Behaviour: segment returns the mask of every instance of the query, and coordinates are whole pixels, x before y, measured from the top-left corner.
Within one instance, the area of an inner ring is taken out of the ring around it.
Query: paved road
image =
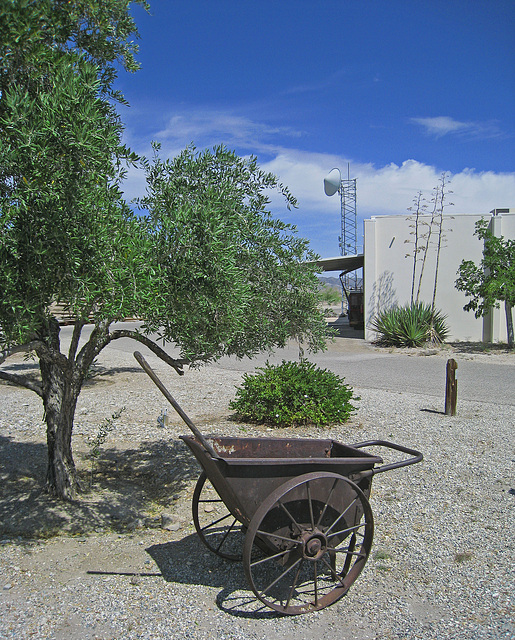
[[[444,397],[446,357],[410,355],[375,350],[361,338],[335,338],[326,352],[312,355],[309,359],[345,378],[347,383],[356,388],[380,389],[439,397]],[[459,354],[454,356],[458,362],[458,399],[473,400],[502,405],[515,405],[515,356],[503,357],[495,355],[474,357]],[[261,355],[252,359],[223,358],[214,365],[218,368],[250,372],[268,360],[272,363],[279,363],[284,359],[297,359],[299,347],[292,345],[276,352],[273,356]],[[114,341],[108,348],[131,354],[136,349],[145,354],[147,350],[130,339]],[[63,338],[72,333],[70,327],[63,327]],[[134,324],[126,323],[120,326],[134,328]],[[173,346],[166,349],[173,355]]]
[[[438,356],[409,356],[402,354],[378,353],[361,340],[362,352],[347,351],[348,339],[336,339],[336,344],[329,347],[327,352],[309,357],[320,366],[327,368],[343,377],[355,388],[380,389],[432,396],[443,397],[445,393],[446,359]],[[498,404],[515,405],[515,356],[513,364],[498,364],[494,355],[491,362],[455,357],[458,363],[458,398]],[[251,370],[259,363],[263,362],[267,359],[261,356],[249,362],[239,362],[234,359],[223,359],[217,366],[234,369]],[[270,362],[279,362],[283,359],[295,358],[297,353],[296,349],[287,349],[270,358]]]

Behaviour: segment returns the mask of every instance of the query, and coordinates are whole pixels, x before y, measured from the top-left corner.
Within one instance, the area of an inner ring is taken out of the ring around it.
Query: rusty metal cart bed
[[[416,450],[382,440],[369,441],[350,446],[330,439],[204,437],[182,410],[141,356],[135,352],[136,358],[192,430],[194,435],[180,436],[193,453],[203,470],[195,488],[192,507],[195,526],[201,540],[212,551],[225,559],[242,561],[246,577],[256,597],[267,606],[284,614],[294,615],[322,609],[340,599],[360,574],[369,556],[373,538],[374,522],[369,500],[372,478],[375,474],[420,462],[423,455]],[[398,462],[383,464],[382,458],[362,450],[374,446],[394,449],[410,456]]]

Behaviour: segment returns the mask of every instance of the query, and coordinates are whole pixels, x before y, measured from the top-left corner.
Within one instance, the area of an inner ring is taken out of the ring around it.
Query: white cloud
[[[411,122],[422,126],[425,130],[427,134],[432,135],[438,138],[450,134],[466,135],[475,138],[487,138],[498,137],[503,134],[496,123],[492,121],[482,122],[468,121],[462,122],[447,116],[439,116],[437,117],[425,117],[411,118]]]
[[[183,148],[193,142],[199,147],[210,147],[221,142],[226,145],[252,149],[256,152],[262,152],[274,151],[277,147],[272,141],[279,136],[284,136],[290,138],[299,138],[303,133],[288,127],[275,127],[224,111],[196,109],[181,113],[177,113],[170,117],[165,128],[157,132],[154,137],[165,146],[173,145],[174,147]]]

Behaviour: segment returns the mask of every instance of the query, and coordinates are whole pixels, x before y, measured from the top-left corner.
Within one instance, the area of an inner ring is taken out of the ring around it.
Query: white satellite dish
[[[330,172],[324,179],[324,191],[327,196],[331,196],[335,194],[340,188],[341,182],[341,174],[339,168],[333,168]]]

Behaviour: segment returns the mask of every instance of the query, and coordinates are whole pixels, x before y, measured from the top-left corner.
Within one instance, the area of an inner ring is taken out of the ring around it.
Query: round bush
[[[303,359],[298,362],[292,361],[283,361],[281,365],[271,365],[267,362],[264,367],[258,369],[259,373],[243,375],[243,384],[236,392],[236,399],[230,403],[230,408],[235,410],[240,419],[250,422],[263,423],[283,427],[306,425],[322,426],[345,422],[356,408],[350,402],[353,395],[353,389],[344,383],[344,380],[329,370],[317,368],[313,363]]]

